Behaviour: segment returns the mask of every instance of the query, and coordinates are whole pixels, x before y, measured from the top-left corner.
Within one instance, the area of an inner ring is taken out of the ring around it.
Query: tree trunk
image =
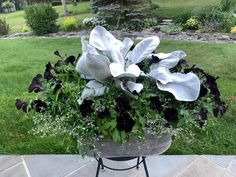
[[[63,9],[64,9],[64,16],[68,16],[69,12],[68,14],[67,4],[66,6],[66,0],[61,0]]]

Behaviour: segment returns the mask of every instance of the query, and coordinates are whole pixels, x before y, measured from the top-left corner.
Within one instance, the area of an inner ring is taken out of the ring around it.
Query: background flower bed
[[[0,82],[0,131],[0,154],[13,153],[76,153],[76,142],[69,140],[69,137],[61,136],[42,138],[33,135],[27,132],[32,129],[32,119],[17,111],[14,106],[14,99],[26,90],[29,83],[31,82],[32,76],[40,72],[44,71],[44,64],[50,61],[54,62],[58,60],[53,53],[55,49],[59,50],[63,53],[77,55],[81,48],[80,43],[80,39],[77,38],[73,39],[38,39],[6,40],[0,41],[0,61],[2,64],[0,67],[0,73],[1,77]],[[235,44],[220,44],[200,43],[173,41],[162,41],[160,46],[159,51],[170,52],[177,48],[186,52],[188,56],[187,59],[191,64],[196,64],[212,74],[221,76],[219,83],[220,88],[225,99],[231,96],[236,96],[236,78],[234,69],[236,65],[234,61],[236,53],[235,49]],[[236,131],[235,126],[236,120],[235,107],[233,110],[234,101],[230,101],[231,106],[226,116],[220,120],[210,119],[211,124],[204,129],[196,133],[194,137],[187,132],[178,138],[174,140],[173,145],[167,153],[170,154],[189,154],[193,153],[206,154],[236,154]],[[22,99],[25,99],[23,94]]]

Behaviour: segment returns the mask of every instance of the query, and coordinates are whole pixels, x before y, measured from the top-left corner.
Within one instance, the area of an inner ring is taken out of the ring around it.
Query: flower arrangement
[[[44,74],[37,74],[33,79],[27,91],[37,93],[35,99],[28,102],[16,99],[16,108],[27,113],[31,111],[33,115],[33,120],[35,124],[34,132],[46,135],[54,135],[58,133],[65,133],[79,140],[78,151],[82,154],[86,154],[88,150],[96,148],[94,143],[102,139],[106,139],[111,140],[117,143],[125,143],[132,139],[145,139],[146,133],[156,136],[160,136],[166,133],[170,133],[177,132],[180,128],[189,127],[203,127],[207,122],[207,115],[213,115],[216,117],[222,116],[226,111],[226,104],[221,100],[219,91],[216,83],[217,78],[207,73],[201,69],[195,66],[190,67],[184,59],[187,55],[182,51],[175,51],[171,53],[154,53],[160,42],[159,37],[147,37],[136,45],[131,39],[126,38],[122,41],[117,39],[103,27],[97,26],[92,30],[88,42],[85,38],[81,38],[82,48],[82,54],[77,57],[73,56],[69,56],[65,58],[57,51],[54,53],[60,58],[54,65],[49,62],[46,66]]]

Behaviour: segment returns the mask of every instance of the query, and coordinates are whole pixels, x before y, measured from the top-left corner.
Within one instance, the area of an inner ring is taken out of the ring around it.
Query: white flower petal
[[[131,64],[131,66],[130,64],[126,70],[126,72],[132,74],[136,77],[138,77],[140,75],[141,71],[139,67],[135,64]]]
[[[109,67],[109,60],[106,56],[100,55],[95,55],[87,54],[87,58],[86,63],[88,69],[91,75],[98,81],[102,82],[111,76],[110,70]]]
[[[93,77],[90,73],[87,67],[86,63],[87,57],[87,53],[84,53],[80,58],[77,63],[76,66],[76,71],[79,72],[80,76],[85,79],[93,79]]]
[[[122,50],[120,51],[124,59],[125,55],[126,56],[130,49],[133,45],[134,44],[132,40],[129,38],[124,38],[123,42],[124,46],[120,49]]]
[[[146,58],[148,58],[151,53],[156,49],[160,42],[159,38],[157,37],[150,37],[146,38],[137,44],[133,50],[128,53],[128,58],[131,63],[135,64],[139,63]]]
[[[112,63],[109,65],[110,71],[113,77],[117,77],[122,74],[125,73],[124,68],[120,63]]]
[[[160,90],[167,91],[173,94],[177,100],[182,101],[194,101],[198,98],[200,90],[200,81],[198,77],[195,74],[191,73],[185,74],[177,73],[173,73],[172,76],[173,82],[170,82],[166,84],[162,84],[157,81],[157,85]]]
[[[107,56],[110,60],[111,63],[119,63],[123,65],[124,67],[124,59],[122,55],[119,51],[114,50],[110,50],[108,51],[103,51],[103,54]]]
[[[104,86],[100,83],[94,80],[90,81],[89,81],[86,86],[88,87],[84,89],[81,96],[77,101],[80,105],[81,105],[84,99],[91,98],[103,95],[103,94],[108,92],[108,87]]]
[[[87,49],[88,41],[85,40],[85,37],[82,36],[81,38],[82,50],[83,53],[87,52]]]
[[[148,74],[151,78],[152,77],[159,81],[163,84],[167,84],[169,82],[173,82],[172,76],[173,77],[169,70],[169,69],[162,67],[157,68],[159,69],[151,70],[152,71]]]
[[[153,69],[159,67],[165,67],[169,69],[174,67],[178,64],[179,60],[184,59],[182,58],[186,57],[186,53],[182,51],[174,51],[176,52],[168,53],[161,53],[153,54],[153,55],[158,57],[161,61],[159,63],[155,64],[152,66],[150,67]]]
[[[124,85],[124,82],[123,82],[118,79],[116,79],[115,82],[117,87],[121,89],[122,90],[131,97],[135,99],[139,98],[138,97],[137,95],[133,95]]]
[[[127,87],[132,94],[135,90],[138,94],[139,93],[141,92],[143,88],[143,84],[137,83],[130,81],[127,82]]]
[[[91,32],[89,42],[91,45],[99,50],[103,51],[110,50],[115,50],[120,51],[122,47],[123,49],[124,44],[119,40],[117,39],[109,32],[104,28],[100,26],[96,26]]]

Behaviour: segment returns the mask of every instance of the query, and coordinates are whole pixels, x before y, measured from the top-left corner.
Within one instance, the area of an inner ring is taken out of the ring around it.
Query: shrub
[[[23,32],[24,33],[29,31],[29,28],[25,25],[24,24],[21,30],[21,32]]]
[[[57,6],[62,5],[62,2],[60,1],[53,1],[51,2],[52,6]]]
[[[58,16],[57,12],[53,9],[51,5],[40,3],[42,4],[33,5],[29,6],[26,8],[25,9],[25,16],[27,25],[33,30],[36,35],[41,35],[53,32],[55,32],[58,30],[58,26],[56,24],[56,20],[58,17]]]
[[[168,34],[176,34],[182,31],[183,29],[182,25],[180,24],[171,24],[167,25],[161,28],[161,31]]]
[[[0,18],[0,35],[7,35],[8,34],[10,29],[8,24],[6,23],[5,19],[1,20]]]
[[[189,18],[190,19],[192,16],[192,15],[190,11],[186,11],[174,17],[173,21],[175,22],[173,23],[180,24],[185,24]]]
[[[185,29],[189,29],[194,30],[198,29],[198,27],[199,21],[196,19],[192,17],[186,21],[185,26],[184,24]]]
[[[68,31],[72,31],[78,29],[78,26],[77,19],[73,17],[67,17],[69,18],[65,18],[63,21],[63,26],[64,30]]]
[[[8,0],[9,1],[5,1],[2,5],[2,8],[5,9],[10,9],[14,7],[14,4]]]
[[[141,31],[144,27],[145,29],[145,22],[143,20],[137,19],[133,19],[128,22],[124,23],[121,27],[123,29],[138,31]]]
[[[236,26],[235,26],[231,28],[231,32],[232,34],[236,34]]]
[[[83,23],[86,28],[90,29],[94,28],[94,27],[99,25],[107,27],[109,25],[107,25],[105,20],[103,19],[101,19],[97,17],[94,17],[90,18],[85,18],[82,23]]]

